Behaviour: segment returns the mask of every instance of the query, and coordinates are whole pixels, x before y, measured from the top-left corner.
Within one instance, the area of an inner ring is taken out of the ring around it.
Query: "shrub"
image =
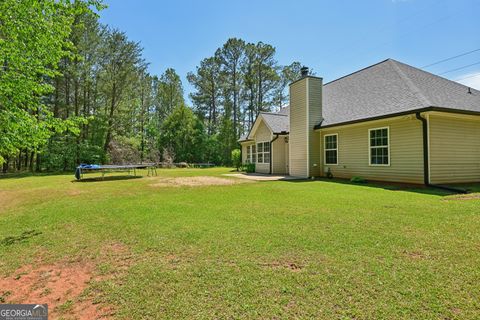
[[[368,182],[363,178],[358,176],[353,176],[350,180],[351,182],[356,183],[364,183]]]
[[[255,164],[253,163],[249,163],[244,165],[244,171],[248,173],[254,173],[255,171]]]
[[[240,149],[233,149],[231,153],[231,157],[232,163],[237,170],[238,172],[241,166],[241,153]]]

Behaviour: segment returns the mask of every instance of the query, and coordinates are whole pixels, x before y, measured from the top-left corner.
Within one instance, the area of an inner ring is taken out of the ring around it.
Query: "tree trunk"
[[[17,165],[17,170],[20,171],[21,171],[22,164],[21,157],[22,154],[21,149],[18,155],[17,162],[16,167]]]
[[[10,161],[9,157],[5,157],[5,162],[3,163],[3,167],[2,169],[3,173],[7,173],[8,171],[9,163],[9,159]]]
[[[59,90],[60,82],[59,77],[58,75],[55,79],[55,90],[54,107],[54,117],[57,118],[58,118],[59,112]]]
[[[76,76],[74,83],[75,88],[74,89],[74,104],[75,116],[78,117],[79,115],[79,88],[78,79]],[[80,136],[77,136],[75,142],[75,164],[79,166],[80,160]],[[75,62],[75,65],[77,65],[77,62]]]
[[[237,98],[236,79],[236,67],[234,67],[233,74],[233,128],[234,138],[237,139]]]
[[[70,90],[69,79],[66,75],[65,78],[65,99],[66,107],[65,105],[66,111],[66,117],[67,119],[70,115]]]
[[[106,137],[104,147],[104,152],[107,153],[109,142],[110,144],[113,122],[113,118],[115,107],[116,101],[116,86],[114,82],[112,90],[111,104],[109,112],[108,124]]]
[[[25,157],[24,166],[25,168],[28,167],[28,159],[29,161],[28,156],[28,151],[29,150],[25,149]]]
[[[264,111],[263,108],[263,98],[262,83],[262,79],[261,64],[259,64],[258,73],[258,111]]]
[[[33,150],[30,155],[30,170],[33,174],[34,170],[34,165],[35,153]]]
[[[40,154],[37,153],[36,156],[36,172],[41,172],[41,158]]]

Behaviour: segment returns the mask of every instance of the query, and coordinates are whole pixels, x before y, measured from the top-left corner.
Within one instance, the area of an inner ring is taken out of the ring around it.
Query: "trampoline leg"
[[[133,172],[134,170],[134,176],[136,176],[136,168],[134,168]]]

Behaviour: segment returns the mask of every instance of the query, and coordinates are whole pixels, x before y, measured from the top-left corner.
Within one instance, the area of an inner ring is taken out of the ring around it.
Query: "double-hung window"
[[[337,165],[338,163],[338,134],[330,134],[324,136],[324,157],[325,161],[324,161],[326,165]]]
[[[390,164],[389,136],[389,128],[387,127],[381,128],[369,129],[369,164],[373,166],[389,166]]]
[[[259,142],[261,143],[257,143],[257,163],[270,163],[270,142]]]

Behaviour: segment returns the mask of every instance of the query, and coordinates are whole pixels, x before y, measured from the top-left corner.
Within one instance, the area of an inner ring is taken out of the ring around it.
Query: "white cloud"
[[[462,76],[458,77],[458,79],[464,79],[462,80],[458,80],[458,82],[475,89],[480,90],[480,70],[479,72],[469,73],[471,74],[466,74]]]

